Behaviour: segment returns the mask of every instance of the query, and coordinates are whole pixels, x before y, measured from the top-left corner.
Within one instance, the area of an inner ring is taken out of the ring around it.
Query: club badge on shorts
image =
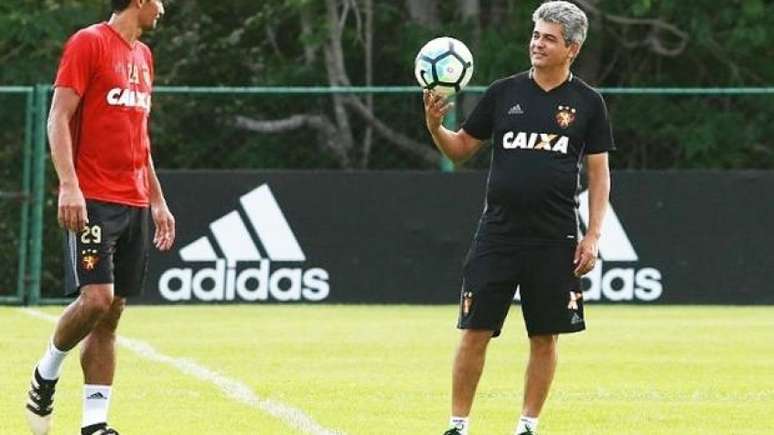
[[[467,316],[469,314],[470,310],[473,300],[473,293],[469,291],[467,292],[463,292],[462,305],[462,312],[463,316]]]
[[[97,254],[97,249],[86,249],[82,251],[81,266],[86,271],[91,271],[95,269],[101,258]]]
[[[582,300],[583,296],[584,295],[580,292],[570,291],[569,293],[570,297],[568,305],[568,309],[573,310],[578,310],[579,306],[577,302]]]
[[[568,128],[575,121],[576,115],[576,109],[568,106],[563,106],[558,106],[558,111],[555,116],[556,121],[559,126],[564,129]]]

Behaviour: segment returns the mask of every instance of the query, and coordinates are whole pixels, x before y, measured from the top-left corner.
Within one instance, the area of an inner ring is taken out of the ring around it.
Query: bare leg
[[[56,325],[52,341],[56,349],[65,352],[69,351],[95,329],[110,311],[113,304],[113,284],[84,285],[78,298],[66,308]],[[38,435],[46,435],[50,433],[52,424],[53,397],[57,380],[50,378],[44,378],[40,371],[41,363],[45,366],[44,372],[48,372],[48,376],[57,376],[65,355],[49,347],[37,366],[31,382],[31,387],[26,404],[26,416],[28,424],[33,434]]]
[[[453,416],[465,417],[469,415],[478,383],[484,367],[486,349],[494,331],[489,330],[464,330],[461,339],[453,366],[452,411]]]
[[[530,337],[530,356],[525,375],[524,401],[523,406],[522,415],[530,417],[538,417],[546,400],[554,375],[557,363],[557,347],[558,335],[541,335]]]
[[[115,352],[115,332],[122,312],[125,305],[125,298],[115,297],[107,314],[101,318],[92,331],[88,334],[81,347],[81,365],[84,372],[84,384],[105,385],[112,385],[116,365]]]
[[[100,284],[84,286],[79,297],[65,309],[56,326],[53,338],[53,342],[57,349],[64,351],[68,351],[75,347],[79,342],[91,332],[103,316],[109,312],[113,299],[113,284]]]

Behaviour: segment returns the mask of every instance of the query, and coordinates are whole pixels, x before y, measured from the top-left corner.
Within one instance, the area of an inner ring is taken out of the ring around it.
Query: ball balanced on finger
[[[450,96],[460,92],[470,81],[474,69],[473,58],[468,48],[459,40],[449,37],[439,37],[430,41],[421,48],[415,59],[415,76],[419,85],[437,95]]]

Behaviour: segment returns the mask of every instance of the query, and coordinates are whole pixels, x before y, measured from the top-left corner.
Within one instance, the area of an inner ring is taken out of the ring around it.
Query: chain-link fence
[[[159,87],[154,91],[151,130],[155,165],[161,170],[189,169],[376,170],[432,170],[455,169],[437,152],[425,128],[421,94],[416,87],[330,88],[326,87],[280,88]],[[737,88],[707,89],[644,88],[638,89],[603,89],[619,150],[611,156],[613,169],[716,168],[774,168],[774,123],[767,121],[774,116],[774,109],[769,103],[774,88]],[[0,208],[3,217],[0,243],[4,268],[0,284],[0,301],[17,302],[22,291],[28,302],[61,302],[61,254],[62,232],[56,223],[56,179],[46,151],[45,120],[51,91],[49,85],[32,88],[5,88],[0,93],[3,115],[3,160],[6,164],[2,178]],[[456,101],[456,109],[446,123],[456,125],[470,112],[484,89],[470,86]],[[477,170],[487,168],[490,154],[486,150],[455,170]],[[24,158],[24,149],[32,150],[29,158]]]
[[[0,276],[0,302],[9,303],[21,303],[26,282],[28,253],[29,227],[31,143],[34,88],[30,87],[0,87],[0,116],[3,120],[3,127],[0,131],[0,140],[3,145],[0,149],[0,159],[3,163],[0,179],[0,248],[0,262],[2,269]]]

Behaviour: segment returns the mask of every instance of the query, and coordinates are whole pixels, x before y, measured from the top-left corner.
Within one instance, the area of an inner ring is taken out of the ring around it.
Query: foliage
[[[725,4],[704,0],[691,3],[601,0],[587,3],[599,10],[589,10],[592,28],[578,66],[587,82],[600,87],[651,86],[768,86],[774,77],[774,47],[767,43],[774,37],[774,4],[760,0],[741,0]],[[324,61],[331,29],[324,0],[231,0],[219,2],[167,1],[167,12],[158,29],[143,38],[153,47],[157,63],[157,85],[246,86],[329,85],[331,77]],[[619,148],[613,161],[618,168],[774,168],[770,123],[764,121],[774,115],[765,95],[741,97],[702,96],[690,97],[607,96]],[[322,138],[311,128],[278,134],[257,134],[234,126],[237,114],[257,119],[278,119],[301,113],[324,114],[332,119],[331,99],[323,96],[196,96],[156,94],[153,130],[160,167],[190,168],[213,167],[334,168],[341,165],[320,143]],[[485,85],[497,78],[529,67],[525,47],[531,27],[530,13],[539,1],[480,1],[481,16],[476,25],[461,20],[455,2],[440,2],[441,29],[428,29],[411,20],[403,2],[373,0],[374,48],[373,83],[377,85],[412,85],[412,57],[424,41],[442,32],[470,42],[478,65],[473,84]],[[92,0],[45,1],[7,0],[0,8],[0,84],[48,83],[52,79],[64,39],[77,28],[108,17],[107,1]],[[339,14],[350,4],[341,39],[348,76],[354,86],[365,84],[363,0],[336,0]],[[374,112],[393,129],[431,146],[424,130],[419,98],[376,96]],[[432,167],[377,137],[369,168],[427,168]],[[689,43],[678,56],[663,56],[648,44],[657,38],[668,47],[675,37],[644,24],[620,24],[616,16],[634,20],[658,19],[687,33]],[[367,126],[352,114],[354,139],[361,141]],[[310,18],[308,31],[304,31],[301,18],[305,11]],[[496,5],[506,12],[503,16],[494,15]]]
[[[228,0],[207,2],[166,0],[166,13],[157,30],[143,36],[156,57],[156,85],[225,86],[285,86],[342,84],[325,58],[340,44],[347,80],[354,85],[366,84],[367,0]],[[369,148],[370,124],[326,95],[200,95],[156,93],[152,126],[155,161],[160,168],[305,168],[434,169],[438,166],[375,134]],[[575,0],[588,10],[592,28],[575,69],[589,83],[598,87],[723,86],[769,86],[774,80],[774,3],[761,0],[738,0],[722,3],[713,0],[655,1]],[[614,168],[646,169],[651,168],[774,168],[774,107],[769,94],[742,96],[680,96],[606,95],[618,147],[612,158]],[[527,43],[532,26],[531,13],[540,0],[462,0],[438,3],[435,29],[422,24],[409,12],[408,1],[373,0],[373,43],[372,84],[377,85],[413,85],[412,66],[416,50],[430,38],[446,33],[467,42],[475,55],[476,69],[472,84],[481,85],[528,68]],[[0,3],[0,85],[29,85],[52,82],[64,42],[76,29],[110,17],[108,0],[5,0]],[[14,191],[20,188],[24,98],[4,94],[0,100],[2,177],[1,191]],[[415,149],[435,150],[424,128],[419,94],[375,95],[373,113],[394,131],[414,141]],[[237,126],[238,115],[259,121],[283,119],[299,114],[325,117],[341,138],[349,134],[355,143],[346,166],[325,143],[323,131],[305,127],[276,134],[256,133]],[[2,199],[3,234],[14,235],[19,203]],[[58,241],[53,193],[46,195],[47,241]],[[478,96],[468,91],[457,104],[460,119],[470,110]],[[481,16],[464,21],[459,4],[477,2]],[[466,165],[470,168],[486,168],[489,159],[484,151]],[[340,37],[333,36],[336,24],[328,12],[332,4],[343,25]],[[686,46],[676,55],[665,55],[663,50],[679,46],[681,31],[686,35]],[[2,264],[16,264],[15,249],[4,249]],[[10,276],[0,283],[0,294],[12,290],[16,278]],[[337,120],[335,109],[344,107],[350,127]],[[59,277],[46,275],[44,288],[56,288]],[[49,165],[48,188],[52,193],[56,184]],[[1,246],[17,246],[12,235]],[[49,263],[43,270],[60,270]]]

